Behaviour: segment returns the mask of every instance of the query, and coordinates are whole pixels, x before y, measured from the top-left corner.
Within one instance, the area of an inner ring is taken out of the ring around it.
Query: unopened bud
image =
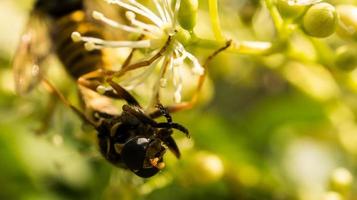
[[[318,3],[313,5],[305,12],[305,13],[303,17],[303,28],[306,34],[313,37],[320,37],[320,38],[329,36],[333,33],[334,33],[337,23],[337,18],[338,20],[337,13],[335,7],[330,4],[326,3]]]
[[[183,28],[189,31],[192,31],[196,24],[197,19],[198,5],[198,0],[181,0],[180,6],[178,12],[178,20],[182,28]]]

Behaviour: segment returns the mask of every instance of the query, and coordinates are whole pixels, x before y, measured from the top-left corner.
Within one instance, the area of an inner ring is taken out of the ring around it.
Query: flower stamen
[[[137,7],[145,12],[153,18],[154,18],[160,22],[160,24],[163,24],[162,20],[154,13],[152,11],[141,4],[134,0],[129,0],[131,3]],[[158,25],[157,23],[156,25]]]
[[[126,80],[121,84],[126,85],[132,85],[130,88],[128,87],[125,88],[130,90],[136,87],[142,83],[143,83],[146,78],[150,76],[153,72],[156,67],[156,64],[162,59],[158,59],[158,60],[154,62],[142,73],[136,76],[130,78]],[[135,81],[135,80],[137,81],[133,84],[132,82]]]
[[[134,12],[130,11],[127,11],[126,14],[126,16],[131,23],[132,24],[144,30],[146,30],[155,35],[159,37],[164,33],[157,27],[149,24],[148,24],[141,22],[137,20],[136,21],[136,16]]]
[[[156,7],[157,11],[158,11],[161,18],[164,23],[168,23],[168,21],[164,12],[163,9],[158,1],[159,0],[153,0],[154,3]]]
[[[175,6],[174,10],[173,23],[173,27],[176,27],[178,15],[179,7],[180,9],[181,0],[177,0]]]
[[[165,2],[163,2],[164,10],[165,14],[166,12],[168,22],[169,24],[173,24],[172,21],[174,16],[173,15],[172,9],[170,7],[170,5],[169,5],[167,0],[162,0],[160,0]]]
[[[139,34],[152,35],[151,33],[142,29],[140,29],[132,27],[125,25],[123,25],[117,22],[106,17],[104,14],[97,11],[93,11],[92,15],[94,19],[95,19],[104,23],[115,28],[117,28],[123,30],[127,32],[135,33]]]
[[[97,47],[104,47],[119,48],[123,47],[140,48],[150,48],[152,45],[152,40],[129,41],[109,41],[93,37],[81,36],[82,35],[78,32],[73,32],[72,34],[72,38],[75,42],[82,41],[89,46],[93,47],[93,45]]]
[[[157,25],[158,26],[162,26],[163,24],[161,20],[154,14],[150,11],[151,12],[147,12],[148,9],[141,9],[138,7],[133,6],[127,3],[125,3],[119,0],[107,0],[108,3],[112,4],[116,4],[120,6],[143,16],[147,18]],[[131,1],[131,3],[139,5],[137,2]],[[141,4],[140,7],[142,6]]]

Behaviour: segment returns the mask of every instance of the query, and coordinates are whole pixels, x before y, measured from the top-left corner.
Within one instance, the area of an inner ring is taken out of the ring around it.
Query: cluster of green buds
[[[292,20],[297,23],[299,23],[303,31],[308,35],[314,37],[322,38],[327,37],[334,33],[336,29],[338,22],[338,16],[335,7],[328,3],[317,0],[277,0],[276,4],[281,16],[286,19]]]
[[[329,36],[336,32],[337,36],[346,41],[346,43],[341,45],[335,50],[335,54],[331,55],[334,59],[334,63],[330,64],[342,71],[351,72],[357,68],[357,50],[356,52],[357,45],[352,42],[357,41],[357,6],[348,4],[332,5],[321,0],[276,0],[275,4],[280,16],[284,19],[284,23],[290,23],[297,24],[306,35],[309,36],[319,38],[324,38]]]
[[[353,5],[337,5],[336,7],[330,4],[325,2],[321,2],[321,0],[276,0],[276,5],[278,10],[280,14],[284,19],[291,20],[300,24],[305,33],[310,36],[320,38],[329,36],[336,31],[336,32],[341,38],[357,40],[357,7]]]
[[[357,7],[352,5],[339,5],[336,7],[339,17],[339,21],[338,26],[336,31],[338,35],[342,38],[349,39],[357,40]]]
[[[357,41],[357,7],[353,5],[343,5],[345,4],[336,6],[336,8],[339,18],[338,26],[337,27],[336,32],[339,37],[347,41],[347,43],[339,47],[336,52],[335,61],[335,65],[338,69],[349,72],[357,68],[357,45],[352,42]]]
[[[339,47],[336,52],[335,64],[337,68],[342,70],[345,71],[351,71],[357,68],[357,45],[355,44],[348,44]]]

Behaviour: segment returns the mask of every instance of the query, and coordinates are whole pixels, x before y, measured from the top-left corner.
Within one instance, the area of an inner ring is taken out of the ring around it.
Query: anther
[[[101,13],[97,11],[93,11],[92,13],[92,17],[97,20],[102,20],[104,17],[105,16]]]
[[[128,20],[131,21],[135,20],[136,15],[135,14],[135,13],[131,11],[127,11],[125,14]]]
[[[80,33],[78,32],[72,32],[71,37],[71,39],[75,42],[77,42],[81,41],[82,37]]]
[[[96,89],[96,91],[100,94],[104,94],[107,90],[107,88],[105,86],[101,85],[99,85]]]
[[[91,41],[87,42],[84,44],[84,46],[87,51],[91,51],[96,49],[96,46],[94,42],[89,42]]]

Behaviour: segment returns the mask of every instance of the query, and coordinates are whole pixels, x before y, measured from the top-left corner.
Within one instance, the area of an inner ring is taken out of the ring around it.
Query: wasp
[[[145,113],[136,99],[127,91],[117,83],[109,79],[104,80],[111,85],[112,90],[106,90],[102,95],[115,99],[120,99],[126,102],[119,114],[109,113],[99,109],[94,109],[90,115],[70,103],[46,78],[44,74],[46,59],[52,54],[57,56],[70,76],[75,80],[81,80],[81,85],[88,89],[96,91],[103,81],[103,77],[89,78],[91,73],[107,67],[108,63],[102,50],[86,51],[82,44],[72,42],[71,33],[76,31],[86,36],[105,38],[104,27],[92,21],[86,11],[92,7],[99,8],[94,4],[95,0],[36,0],[27,25],[20,41],[13,63],[16,89],[19,94],[25,94],[29,92],[39,83],[43,83],[51,89],[52,93],[65,103],[71,109],[86,123],[90,124],[97,132],[99,150],[105,159],[117,167],[128,169],[140,177],[147,178],[156,174],[165,166],[163,158],[167,148],[179,159],[180,151],[172,135],[174,128],[189,136],[188,130],[180,124],[173,122],[168,109],[158,103],[156,111],[149,114]],[[160,116],[166,117],[166,122],[158,122],[154,119]]]
[[[92,71],[106,66],[106,61],[103,56],[105,54],[99,50],[89,52],[84,49],[83,45],[72,42],[70,35],[73,31],[77,31],[85,35],[106,37],[104,29],[101,25],[90,19],[89,14],[85,11],[96,6],[96,0],[92,1],[76,0],[36,0],[24,32],[21,37],[20,43],[14,58],[13,63],[16,84],[16,89],[19,94],[26,94],[34,88],[40,80],[40,72],[45,69],[44,64],[49,55],[55,53],[67,71],[74,79],[78,79],[82,75]]]

